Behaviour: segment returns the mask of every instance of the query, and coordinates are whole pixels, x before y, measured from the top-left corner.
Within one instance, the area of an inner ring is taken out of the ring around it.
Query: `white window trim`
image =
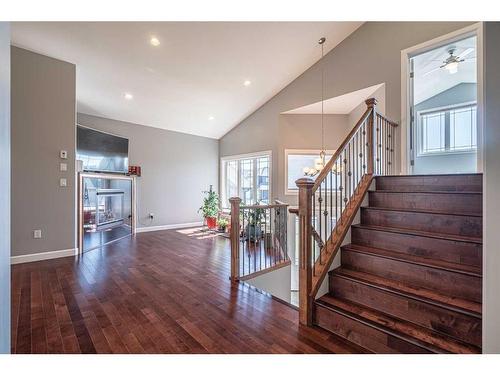
[[[225,175],[226,173],[225,164],[229,161],[237,161],[245,159],[263,157],[269,157],[269,203],[271,203],[272,199],[272,150],[262,151],[251,153],[233,155],[225,156],[220,158],[220,185],[221,208],[226,209],[231,207],[225,206],[226,203],[230,197],[226,197]],[[240,185],[239,181],[240,177],[238,173],[238,185]]]
[[[317,154],[319,158],[320,149],[285,149],[285,156],[284,161],[285,165],[284,172],[284,187],[285,195],[298,195],[298,189],[288,189],[288,158],[289,154],[296,155],[306,155]],[[337,150],[325,150],[326,153],[333,155]]]
[[[422,152],[423,140],[421,121],[421,116],[429,113],[438,112],[448,111],[459,108],[464,108],[469,107],[476,106],[476,128],[478,123],[477,105],[477,101],[470,101],[446,106],[436,107],[423,110],[417,112],[417,131],[416,133],[418,145],[417,146],[417,157],[431,157],[452,155],[465,154],[472,154],[477,153],[478,144],[475,149],[461,150],[435,151],[437,152]]]

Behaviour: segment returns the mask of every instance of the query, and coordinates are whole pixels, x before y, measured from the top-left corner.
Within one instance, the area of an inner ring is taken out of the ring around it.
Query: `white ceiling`
[[[417,104],[434,96],[461,83],[477,82],[477,60],[476,37],[470,37],[432,50],[414,57],[414,70],[415,74],[414,85],[414,101]],[[454,74],[450,74],[445,68],[438,69],[449,55],[447,51],[452,47],[456,48],[454,55],[458,55],[470,48],[474,50],[465,57],[466,61],[459,63],[458,72]]]
[[[349,114],[361,103],[373,95],[373,93],[385,84],[379,84],[352,92],[339,96],[324,100],[323,103],[323,110],[325,114]],[[322,114],[321,105],[321,101],[319,102],[308,105],[284,112],[283,114]]]
[[[12,41],[14,45],[77,64],[77,96],[79,112],[218,139],[272,97],[320,58],[320,50],[316,41],[322,36],[326,36],[325,54],[360,26],[362,22],[272,22],[268,23],[182,22],[21,22],[12,24]],[[161,44],[155,48],[149,43],[151,36],[156,36]],[[133,100],[125,100],[124,93],[132,93]],[[252,85],[244,86],[244,80],[250,80]]]

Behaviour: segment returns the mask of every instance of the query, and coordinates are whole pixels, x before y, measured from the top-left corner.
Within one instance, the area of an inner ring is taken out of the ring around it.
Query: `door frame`
[[[482,174],[483,168],[483,22],[479,22],[466,27],[419,44],[408,48],[401,51],[401,137],[400,174],[412,174],[413,172],[410,163],[410,151],[409,147],[410,139],[410,133],[409,129],[410,119],[410,86],[409,82],[410,64],[410,58],[422,53],[471,36],[477,37],[477,131],[477,172]]]

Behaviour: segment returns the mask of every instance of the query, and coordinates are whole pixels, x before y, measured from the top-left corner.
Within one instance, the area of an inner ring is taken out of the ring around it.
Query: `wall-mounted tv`
[[[128,149],[129,139],[99,131],[79,125],[77,127],[77,159],[82,161],[84,171],[99,172],[124,173],[128,173]]]

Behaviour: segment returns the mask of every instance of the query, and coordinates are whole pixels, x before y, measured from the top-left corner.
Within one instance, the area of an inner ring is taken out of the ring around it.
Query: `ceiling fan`
[[[433,72],[444,68],[451,74],[457,73],[459,64],[465,62],[470,62],[476,58],[465,59],[467,58],[464,58],[474,51],[474,48],[468,48],[458,55],[455,55],[456,47],[453,46],[448,49],[447,53],[450,55],[446,59],[442,61],[442,65],[431,70],[423,74],[423,77]]]

